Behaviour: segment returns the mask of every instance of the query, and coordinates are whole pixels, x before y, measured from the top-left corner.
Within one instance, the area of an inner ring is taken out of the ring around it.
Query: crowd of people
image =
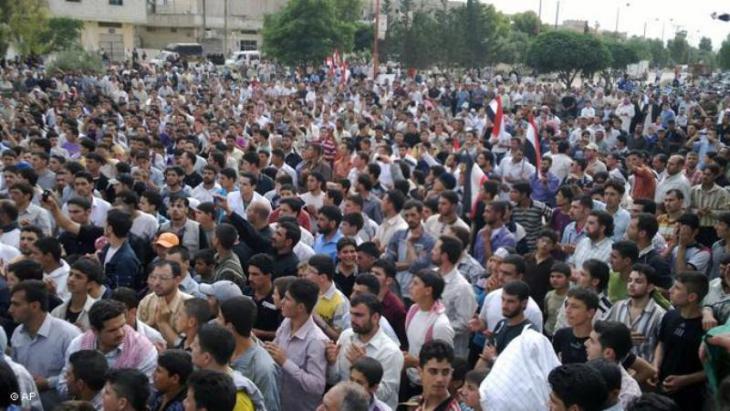
[[[354,71],[350,77],[322,69],[280,74],[268,66],[265,80],[252,68],[245,79],[200,63],[159,68],[137,61],[106,67],[104,74],[54,73],[21,61],[4,61],[0,70],[0,156],[3,162],[0,183],[0,407],[7,410],[204,411],[415,410],[700,410],[729,405],[730,299],[730,98],[683,78],[668,84],[631,82],[566,89],[556,84],[523,80],[516,76],[396,75],[377,83]]]

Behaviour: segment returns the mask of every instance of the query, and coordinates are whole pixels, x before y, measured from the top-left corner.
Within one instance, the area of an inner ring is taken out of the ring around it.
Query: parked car
[[[233,52],[230,58],[226,60],[225,66],[239,66],[243,65],[254,66],[258,65],[260,58],[260,52],[255,50],[250,50],[248,51],[239,51]]]

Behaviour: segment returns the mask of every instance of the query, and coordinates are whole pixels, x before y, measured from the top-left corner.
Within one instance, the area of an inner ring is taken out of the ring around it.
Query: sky
[[[643,36],[646,23],[646,37],[660,39],[664,30],[664,41],[673,37],[676,30],[687,30],[690,45],[697,46],[701,37],[705,36],[711,38],[713,49],[718,50],[722,42],[730,33],[730,23],[711,19],[712,12],[730,13],[730,1],[720,0],[579,0],[481,0],[488,4],[493,4],[499,11],[509,14],[531,10],[538,14],[539,4],[542,3],[542,21],[551,25],[555,23],[557,5],[559,2],[559,22],[570,19],[579,20],[587,20],[592,29],[598,23],[601,30],[615,30],[617,11],[619,9],[619,32],[626,32],[630,35]]]

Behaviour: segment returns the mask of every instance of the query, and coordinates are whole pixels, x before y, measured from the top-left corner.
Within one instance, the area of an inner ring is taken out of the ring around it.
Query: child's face
[[[553,289],[563,289],[568,287],[568,278],[562,273],[552,272],[550,275],[550,284]]]
[[[472,408],[476,409],[480,406],[479,387],[467,381],[462,387],[459,391],[460,398],[463,403]]]

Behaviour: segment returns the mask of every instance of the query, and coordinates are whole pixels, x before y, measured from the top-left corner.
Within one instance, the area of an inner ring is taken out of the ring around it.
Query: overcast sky
[[[644,34],[644,26],[646,22],[646,37],[661,39],[663,25],[665,41],[674,36],[675,31],[685,29],[688,33],[688,42],[696,46],[703,35],[712,38],[713,49],[717,50],[730,32],[730,23],[712,19],[710,15],[714,12],[723,13],[730,13],[730,1],[722,0],[610,0],[542,0],[542,21],[551,24],[555,23],[557,3],[560,3],[559,22],[569,19],[587,20],[592,29],[598,21],[601,30],[615,30],[617,10],[620,6],[619,21],[619,31],[641,36]],[[499,10],[509,14],[531,10],[538,14],[540,0],[481,0],[487,3],[492,4]]]

